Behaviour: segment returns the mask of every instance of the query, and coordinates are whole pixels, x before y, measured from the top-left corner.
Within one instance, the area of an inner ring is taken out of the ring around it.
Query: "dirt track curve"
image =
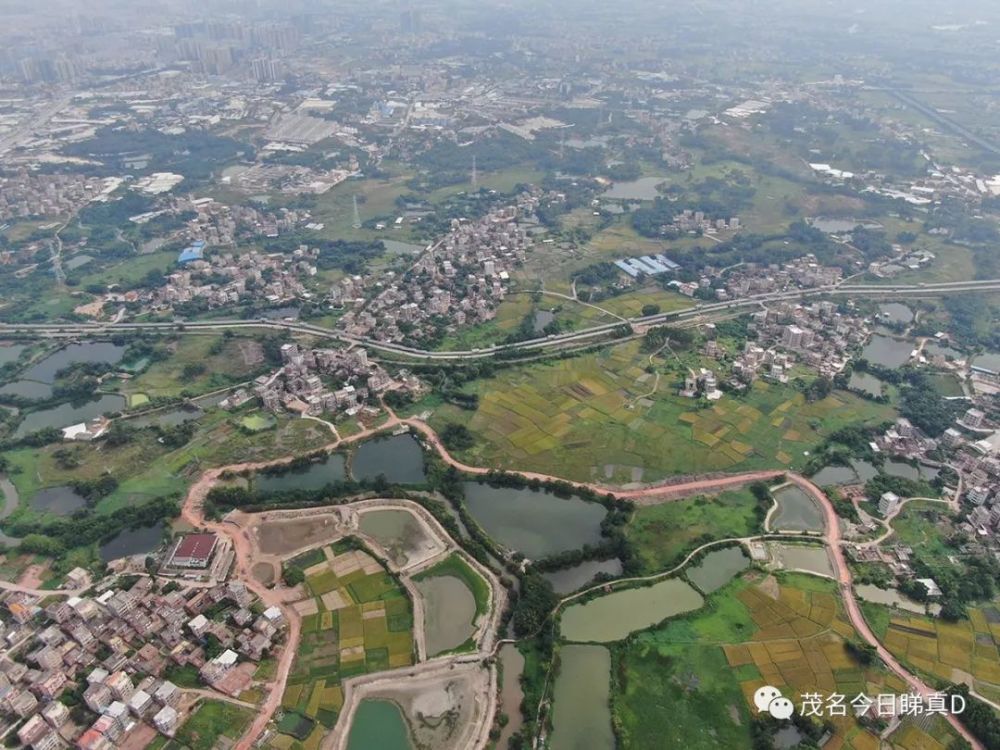
[[[901,665],[877,639],[864,618],[853,592],[851,574],[843,551],[838,518],[830,500],[815,484],[797,474],[776,470],[666,482],[630,489],[623,489],[588,483],[568,482],[574,486],[644,504],[648,502],[664,502],[701,493],[709,493],[783,475],[813,497],[820,504],[826,519],[825,539],[836,567],[842,596],[849,619],[863,640],[873,646],[887,667],[905,681],[911,690],[925,696],[935,691]],[[190,524],[222,534],[231,539],[236,558],[234,575],[244,582],[268,606],[275,605],[281,608],[289,624],[288,637],[266,699],[250,727],[236,745],[234,750],[250,750],[264,731],[280,704],[301,633],[301,619],[284,598],[292,592],[279,586],[271,590],[257,582],[251,574],[252,562],[251,546],[243,530],[233,524],[207,521],[201,508],[209,491],[226,471],[239,472],[287,463],[293,456],[273,461],[239,464],[207,470],[191,487],[184,501],[181,516]],[[380,432],[404,425],[417,432],[431,445],[445,463],[469,474],[486,475],[491,469],[467,465],[452,457],[433,429],[423,421],[414,418],[402,419],[388,408],[389,418],[381,425],[335,441],[326,446],[327,450],[362,441]],[[982,745],[953,715],[947,714],[946,718],[955,730],[976,750],[984,750]],[[539,473],[504,470],[528,479],[547,481],[568,481],[558,477]]]

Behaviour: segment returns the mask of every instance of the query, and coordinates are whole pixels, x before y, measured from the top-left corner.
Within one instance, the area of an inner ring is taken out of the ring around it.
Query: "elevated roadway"
[[[496,345],[470,350],[438,351],[426,350],[348,333],[303,322],[225,319],[206,321],[85,323],[46,323],[0,324],[0,333],[15,333],[45,336],[92,336],[134,331],[183,333],[249,329],[273,329],[334,340],[344,344],[362,346],[387,355],[428,362],[451,362],[490,359],[500,355],[516,359],[518,354],[528,356],[618,338],[624,327],[629,335],[655,325],[693,323],[721,315],[730,315],[772,303],[830,296],[896,298],[932,297],[958,293],[1000,291],[1000,279],[989,279],[914,285],[842,284],[761,294],[735,300],[694,305],[687,308],[598,325],[570,332],[503,345]]]

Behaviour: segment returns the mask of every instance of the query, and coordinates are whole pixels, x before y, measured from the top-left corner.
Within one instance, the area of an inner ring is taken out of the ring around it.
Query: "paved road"
[[[430,361],[455,361],[488,359],[500,354],[522,353],[531,354],[610,339],[624,326],[641,329],[654,325],[691,323],[704,316],[734,313],[770,302],[789,301],[819,296],[847,296],[902,297],[937,296],[954,293],[1000,290],[1000,279],[902,286],[863,284],[845,284],[756,295],[732,301],[697,305],[684,309],[595,326],[567,333],[505,345],[484,347],[480,349],[448,351],[430,351],[356,335],[306,323],[271,321],[226,320],[173,323],[68,323],[0,324],[0,332],[52,335],[106,335],[110,332],[135,330],[148,331],[194,332],[248,328],[270,328],[331,339],[406,358]]]

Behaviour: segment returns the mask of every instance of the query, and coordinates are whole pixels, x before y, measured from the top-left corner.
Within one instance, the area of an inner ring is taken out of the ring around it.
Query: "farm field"
[[[620,676],[611,701],[622,748],[681,746],[692,748],[750,747],[754,691],[765,683],[776,687],[799,708],[804,693],[856,695],[906,691],[903,682],[887,672],[858,663],[844,645],[856,635],[844,617],[835,584],[803,575],[783,574],[776,578],[749,572],[712,595],[704,608],[686,618],[670,621],[664,627],[641,634],[614,649],[615,672]],[[877,738],[859,725],[852,716],[830,717],[835,733],[827,747],[873,750],[878,747]],[[950,730],[934,726],[933,731],[946,735]],[[669,714],[660,708],[665,705],[672,706]],[[918,726],[919,735],[932,736]]]
[[[948,518],[950,514],[946,506],[940,503],[917,501],[910,501],[891,523],[899,542],[918,550],[921,558],[931,563],[949,564],[948,557],[954,555],[955,549],[945,544],[940,530],[939,519]]]
[[[187,444],[173,451],[166,450],[151,431],[141,430],[124,445],[112,446],[101,443],[56,444],[39,448],[28,448],[9,451],[6,455],[11,464],[10,479],[16,486],[23,506],[42,488],[71,484],[78,481],[93,480],[107,473],[118,481],[117,488],[95,504],[98,513],[109,513],[128,505],[141,503],[160,496],[184,492],[191,476],[204,466],[221,465],[250,460],[266,460],[317,449],[330,442],[330,433],[317,423],[299,419],[279,418],[275,429],[256,434],[248,434],[231,414],[213,410],[199,419],[197,432]]]
[[[654,481],[670,475],[769,468],[799,468],[824,436],[845,425],[862,421],[877,423],[894,416],[891,408],[839,391],[811,404],[794,387],[757,381],[749,394],[739,398],[727,396],[709,408],[677,395],[671,376],[664,377],[653,393],[654,376],[645,370],[649,360],[635,341],[576,358],[510,368],[470,386],[480,401],[473,414],[446,403],[435,407],[430,424],[439,429],[449,422],[466,423],[477,439],[476,445],[460,455],[467,463],[554,473],[569,479],[621,483]],[[416,412],[435,403],[417,404]]]
[[[645,305],[658,305],[662,313],[694,307],[696,302],[676,292],[668,291],[655,284],[646,284],[642,288],[617,296],[600,301],[596,304],[612,313],[626,317],[636,317],[643,314],[642,309]]]
[[[562,326],[563,331],[614,322],[613,317],[593,308],[560,297],[541,295],[534,300],[531,292],[510,294],[498,307],[496,317],[490,321],[470,326],[463,326],[455,333],[447,337],[439,348],[445,350],[481,348],[500,343],[508,336],[518,331],[525,317],[536,311],[551,312]],[[534,335],[540,337],[544,335],[540,332]]]
[[[141,393],[150,396],[178,396],[183,392],[198,394],[225,387],[251,378],[266,369],[264,353],[260,343],[252,339],[236,337],[229,338],[205,336],[182,336],[168,344],[169,358],[151,363],[144,372],[124,384],[122,392],[128,395]]]
[[[720,493],[715,497],[702,496],[655,505],[638,507],[626,528],[626,536],[641,561],[643,574],[651,574],[668,569],[680,562],[683,556],[699,545],[715,539],[748,536],[762,532],[762,514],[757,512],[758,502],[748,489]]]
[[[174,739],[161,746],[166,750],[178,750],[183,747],[192,750],[212,750],[222,746],[226,739],[233,741],[239,738],[253,717],[253,712],[249,709],[219,701],[207,700],[202,703],[179,729]]]
[[[302,617],[302,636],[282,701],[283,710],[301,717],[294,731],[307,748],[317,747],[324,733],[334,726],[344,700],[340,682],[347,677],[413,664],[412,605],[403,590],[375,559],[342,541],[322,549],[310,551],[285,564],[304,570],[306,597],[293,605]],[[285,734],[272,741],[272,747],[289,748],[292,736]]]
[[[1000,611],[993,606],[968,609],[969,618],[952,624],[943,620],[895,611],[883,605],[865,604],[865,615],[874,630],[889,651],[907,665],[930,677],[949,682],[972,678],[978,691],[981,687],[984,693],[1000,690],[1000,656],[997,646],[1000,641]]]

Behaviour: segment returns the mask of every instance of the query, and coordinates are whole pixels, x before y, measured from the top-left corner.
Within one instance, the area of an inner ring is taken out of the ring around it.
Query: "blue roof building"
[[[197,240],[181,252],[178,258],[178,264],[185,264],[194,261],[203,259],[206,242],[201,240]]]

